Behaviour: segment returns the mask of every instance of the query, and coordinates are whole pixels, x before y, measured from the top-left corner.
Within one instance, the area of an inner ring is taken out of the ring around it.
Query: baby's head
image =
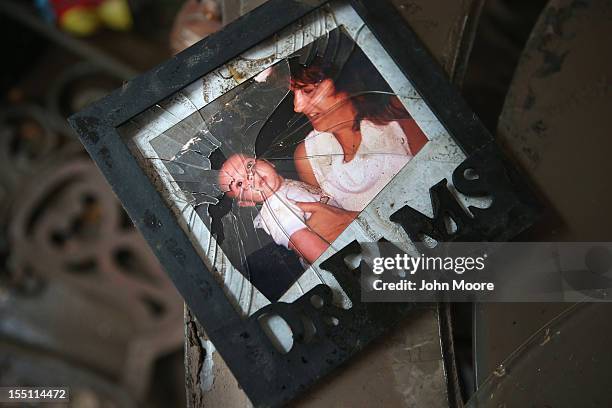
[[[227,159],[223,164],[219,173],[219,185],[228,197],[238,199],[238,204],[242,206],[250,206],[264,201],[277,191],[281,186],[283,182],[283,178],[277,173],[273,165],[266,161],[257,159],[241,154],[234,154]]]

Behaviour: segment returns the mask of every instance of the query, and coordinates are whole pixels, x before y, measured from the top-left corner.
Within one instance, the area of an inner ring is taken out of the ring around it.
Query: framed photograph
[[[467,107],[412,32],[387,2],[273,0],[123,87],[70,119],[85,145],[254,405],[273,406],[283,404],[354,354],[410,312],[412,304],[380,304],[360,302],[358,264],[368,257],[358,243],[389,240],[410,253],[443,241],[506,240],[526,228],[537,216],[537,205],[518,173],[508,165],[484,127]]]

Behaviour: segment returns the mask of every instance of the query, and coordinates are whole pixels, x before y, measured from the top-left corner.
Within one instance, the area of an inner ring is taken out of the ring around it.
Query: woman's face
[[[321,131],[332,131],[347,118],[342,119],[342,115],[343,106],[349,105],[345,95],[336,92],[332,79],[325,79],[315,84],[302,84],[298,82],[292,82],[292,88],[294,95],[294,111],[306,115],[316,130]]]

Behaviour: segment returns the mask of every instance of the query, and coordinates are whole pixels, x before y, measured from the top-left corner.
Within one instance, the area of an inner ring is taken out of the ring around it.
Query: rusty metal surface
[[[612,55],[604,38],[609,38],[612,9],[609,1],[552,1],[544,12],[535,28],[518,67],[500,119],[498,137],[529,173],[533,181],[558,214],[562,222],[561,228],[548,231],[554,239],[607,240],[612,222],[608,210],[612,204],[612,195],[607,178],[601,176],[610,173],[611,166],[608,153],[612,147],[612,141],[609,136],[610,125],[607,117],[610,109]]]
[[[125,387],[131,400],[143,399],[150,385],[154,362],[160,355],[175,350],[181,343],[181,321],[182,305],[174,288],[144,241],[136,231],[93,163],[87,158],[76,140],[54,114],[40,107],[14,105],[3,110],[0,116],[0,169],[0,223],[1,251],[0,280],[0,341],[21,345],[20,354],[10,358],[12,364],[23,365],[28,354],[42,353],[56,360],[63,359],[69,373],[72,364],[86,367],[66,377],[76,384],[80,372],[84,370],[94,376],[106,376],[114,387]],[[53,379],[53,373],[40,370],[33,384],[44,384]],[[2,385],[19,384],[23,382],[10,383],[12,377],[2,375]]]
[[[34,384],[41,387],[70,384],[70,407],[75,408],[97,407],[114,408],[129,408],[136,407],[137,403],[132,396],[115,383],[89,370],[74,365],[56,356],[0,341],[0,373],[2,380],[2,385],[27,384]],[[45,402],[44,406],[50,408],[66,408],[66,403],[53,403]],[[25,406],[21,403],[9,404],[3,402],[2,406],[6,408],[19,408]]]
[[[484,0],[463,0],[450,2],[443,0],[424,1],[420,0],[391,0],[395,7],[426,45],[431,53],[449,74],[452,81],[458,85],[462,82],[475,33],[478,20],[485,2]]]
[[[448,396],[447,381],[456,385],[456,374],[451,363],[445,367],[440,332],[449,330],[447,323],[440,318],[448,313],[445,305],[440,309],[433,306],[417,312],[386,339],[373,345],[363,354],[296,403],[297,406],[411,406],[448,407],[449,401],[458,400],[457,395]],[[448,3],[441,0],[431,1],[392,1],[399,12],[411,25],[456,83],[460,83],[468,56],[478,16],[484,2],[480,0]],[[185,342],[186,358],[188,406],[195,408],[207,406],[250,406],[249,402],[222,360],[209,343],[205,335],[190,313],[186,310],[185,319],[186,338]]]
[[[155,35],[168,29],[158,20],[146,34],[104,31],[87,40],[74,39],[43,22],[33,8],[14,0],[0,5],[0,18],[3,23],[7,59],[3,65],[3,96],[0,117],[0,385],[67,385],[77,391],[71,404],[75,407],[100,407],[167,406],[175,388],[183,396],[183,385],[171,381],[182,377],[182,364],[172,365],[182,346],[182,302],[145,243],[132,227],[121,206],[89,160],[66,122],[66,117],[121,85],[123,79],[135,75],[134,68],[146,69],[168,57],[167,43],[157,43]],[[143,268],[156,282],[139,282],[138,275]],[[167,380],[162,388],[156,381]],[[134,12],[135,20],[145,19]]]
[[[585,1],[555,0],[550,2],[541,16],[522,55],[499,121],[498,138],[520,163],[555,214],[526,236],[523,240],[566,241],[610,241],[612,193],[608,176],[612,172],[610,126],[612,57],[608,40],[612,33],[612,2],[603,0]],[[481,381],[507,356],[540,327],[570,305],[564,304],[490,304],[481,306],[476,313],[476,336],[477,365]],[[612,336],[605,331],[597,335]]]
[[[120,373],[123,382],[142,395],[146,381],[141,380],[150,376],[154,358],[158,353],[172,349],[180,336],[179,325],[176,320],[182,310],[176,292],[144,242],[126,219],[119,205],[94,165],[88,159],[75,157],[63,163],[53,163],[31,184],[23,186],[19,200],[12,211],[9,236],[12,268],[19,275],[29,273],[62,283],[82,295],[82,299],[99,299],[91,309],[82,306],[73,310],[81,315],[85,309],[89,318],[67,319],[56,307],[65,307],[65,302],[56,306],[50,305],[46,311],[57,310],[53,314],[27,313],[24,306],[15,304],[13,310],[28,315],[26,319],[40,330],[53,333],[53,344],[43,344],[63,354],[70,355],[111,373]],[[79,341],[70,341],[71,333],[79,331]],[[152,335],[160,332],[175,334],[167,337]]]
[[[494,133],[502,110],[503,104],[519,60],[522,51],[525,46],[532,29],[538,17],[546,4],[548,0],[488,0],[483,8],[473,44],[473,50],[470,55],[469,68],[466,72],[462,94],[483,123]]]

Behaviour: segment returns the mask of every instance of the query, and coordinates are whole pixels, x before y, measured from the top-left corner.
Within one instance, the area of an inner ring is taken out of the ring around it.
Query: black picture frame
[[[170,96],[325,4],[328,0],[271,0],[260,7],[148,72],[132,80],[108,96],[71,117],[69,121],[89,153],[110,183],[129,215],[150,245],[188,305],[252,402],[256,406],[278,406],[286,403],[355,354],[415,309],[415,304],[381,304],[360,302],[358,273],[344,264],[345,255],[359,252],[359,243],[353,242],[323,263],[322,267],[332,273],[354,305],[347,310],[333,305],[330,287],[318,285],[293,303],[274,302],[245,319],[239,315],[179,224],[176,217],[117,131],[118,127],[150,107]],[[398,209],[390,220],[401,225],[411,239],[416,242],[425,234],[439,241],[455,241],[508,240],[529,226],[537,217],[540,207],[523,179],[501,154],[491,135],[468,107],[442,70],[398,13],[385,1],[349,0],[350,4],[468,158],[453,171],[453,184],[458,191],[468,196],[490,195],[493,201],[489,209],[470,208],[472,216],[465,211],[442,180],[430,188],[433,218],[407,206]],[[258,322],[259,317],[271,313],[280,315],[293,331],[294,347],[285,355],[276,350]],[[307,316],[316,327],[316,340],[307,342],[301,316]],[[451,216],[458,226],[455,232],[448,232],[444,225],[445,216]],[[324,317],[332,315],[340,322],[335,326],[324,323]],[[323,299],[323,305],[314,306],[310,300],[314,294]],[[466,178],[467,169],[475,170],[479,176],[476,180]]]

